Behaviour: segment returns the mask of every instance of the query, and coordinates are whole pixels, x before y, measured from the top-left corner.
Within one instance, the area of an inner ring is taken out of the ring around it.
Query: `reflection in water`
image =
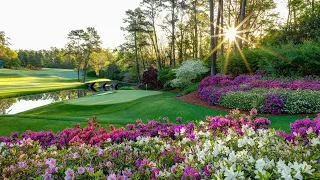
[[[1,99],[0,102],[0,114],[6,114],[10,113],[8,111],[11,106],[17,102],[18,101],[14,98],[12,99]]]
[[[72,90],[62,91],[52,92],[40,94],[21,97],[15,98],[5,99],[1,99],[0,102],[0,115],[11,114],[15,114],[29,110],[38,107],[50,104],[56,102],[63,101],[61,100],[73,99],[86,96],[90,96],[94,93],[88,90],[80,89],[78,90]]]

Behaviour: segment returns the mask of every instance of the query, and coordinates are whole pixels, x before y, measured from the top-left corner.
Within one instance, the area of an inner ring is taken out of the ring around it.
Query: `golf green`
[[[122,91],[117,91],[113,93],[107,93],[97,94],[92,96],[84,97],[82,98],[69,100],[65,102],[66,104],[79,105],[89,106],[96,105],[100,105],[115,104],[128,102],[133,101],[139,99],[143,97],[149,96],[162,94],[162,92],[154,91],[150,91],[132,90],[126,90]]]

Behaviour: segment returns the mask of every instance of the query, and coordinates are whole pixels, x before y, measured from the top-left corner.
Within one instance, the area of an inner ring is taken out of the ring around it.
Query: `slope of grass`
[[[164,117],[167,117],[174,122],[176,117],[181,116],[183,117],[183,122],[186,123],[190,121],[205,120],[205,116],[212,116],[223,115],[229,112],[210,109],[204,107],[191,104],[175,99],[174,97],[178,93],[164,92],[161,94],[151,95],[126,102],[118,103],[114,100],[114,104],[94,105],[87,106],[86,104],[80,105],[71,104],[67,101],[61,102],[45,106],[12,116],[0,116],[0,135],[9,135],[12,131],[17,131],[21,132],[30,129],[36,130],[38,131],[47,128],[57,131],[70,127],[77,123],[85,124],[85,118],[89,118],[94,115],[98,117],[98,122],[105,126],[112,124],[118,127],[122,127],[129,123],[135,123],[136,119],[141,119],[145,121],[153,119],[157,120]],[[272,122],[272,128],[289,131],[289,124],[293,122],[297,119],[301,119],[305,116],[270,116],[269,118]],[[123,93],[123,97],[128,96],[121,90],[116,96],[121,96]],[[115,98],[110,94],[100,98]],[[120,100],[123,98],[116,97]],[[88,103],[92,100],[88,99]]]
[[[30,70],[18,70],[0,69],[0,99],[19,96],[34,94],[44,92],[61,90],[66,89],[78,88],[84,86],[82,83],[77,82],[77,71],[73,70],[57,69]]]
[[[57,77],[69,79],[77,79],[77,71],[68,69],[60,69],[48,68],[44,68],[41,70],[31,70],[25,69],[21,70],[5,69],[0,69],[0,78],[4,76],[21,77]],[[81,78],[83,75],[82,71],[80,74]]]

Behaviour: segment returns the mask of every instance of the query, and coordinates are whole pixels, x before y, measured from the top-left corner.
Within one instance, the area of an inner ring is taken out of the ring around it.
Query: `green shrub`
[[[121,71],[119,67],[114,63],[110,63],[112,64],[109,64],[104,75],[106,78],[114,80],[119,80],[120,82],[122,78],[121,77]],[[130,81],[126,81],[124,82],[128,82]]]
[[[123,86],[125,87],[120,87],[119,91],[120,90],[135,90],[135,87],[131,86]]]
[[[304,90],[299,90],[297,91],[287,91],[287,92],[283,94],[286,98],[286,102],[284,107],[282,110],[282,112],[290,114],[294,114],[311,113],[319,113],[320,111],[320,92],[318,91]]]
[[[7,68],[12,69],[16,69],[20,68],[21,64],[21,62],[19,58],[17,57],[15,58],[9,59],[5,58],[7,59],[4,59],[4,67]]]
[[[99,77],[97,76],[95,71],[90,69],[90,70],[87,71],[87,76],[90,77]]]
[[[219,105],[225,107],[232,109],[246,110],[250,110],[254,108],[256,109],[260,109],[265,101],[265,98],[263,93],[256,93],[249,91],[237,91],[235,92],[231,91],[226,94],[221,96],[220,100],[219,101]]]
[[[244,49],[243,52],[253,72],[260,70],[267,71],[276,76],[284,76],[288,77],[295,76],[320,75],[320,68],[318,68],[320,65],[320,43],[315,42],[305,41],[304,43],[295,45],[291,44],[285,44],[277,46],[271,47],[266,47],[262,49]],[[236,75],[245,74],[249,72],[239,52],[232,52],[230,56],[227,68],[227,73],[236,76]],[[225,58],[223,55],[218,58],[218,66],[220,73],[224,72]]]
[[[231,109],[250,110],[254,108],[261,110],[266,100],[264,94],[280,94],[285,97],[286,101],[284,106],[281,111],[282,113],[289,114],[303,114],[307,113],[311,114],[320,112],[320,91],[304,90],[296,90],[274,89],[255,89],[248,91],[239,91],[233,92],[231,91],[221,97],[219,101],[219,106],[226,107]]]
[[[137,78],[135,74],[134,74],[130,71],[124,71],[126,72],[122,72],[120,76],[123,82],[137,82]]]
[[[171,69],[162,69],[162,70],[158,72],[158,82],[159,80],[162,86],[163,86],[164,90],[170,90],[173,88],[170,85],[170,81],[171,81],[175,78],[175,74],[173,70]]]
[[[227,66],[227,74],[231,74],[234,76],[250,73],[240,54],[238,51],[235,51],[230,54]],[[249,65],[253,72],[257,71],[259,68],[258,64],[260,63],[258,62],[271,55],[260,49],[245,49],[244,48],[243,53],[247,60]],[[226,56],[219,56],[217,63],[218,64],[218,68],[221,73],[224,73],[224,69],[226,61],[225,60]]]
[[[199,86],[199,83],[194,83],[196,84],[193,84],[184,89],[181,93],[182,95],[186,95],[191,93],[197,91]]]

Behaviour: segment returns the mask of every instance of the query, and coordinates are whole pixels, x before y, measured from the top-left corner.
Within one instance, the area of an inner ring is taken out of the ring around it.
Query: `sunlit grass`
[[[24,70],[16,70],[0,69],[0,99],[3,98],[11,97],[30,94],[35,94],[33,93],[52,91],[64,89],[69,89],[77,87],[82,86],[82,83],[78,83],[76,79],[77,79],[77,72],[72,70],[49,69],[45,69],[40,71]]]
[[[132,90],[130,91],[118,91],[114,93],[110,94],[106,94],[100,95],[98,94],[93,96],[83,97],[78,99],[74,99],[66,101],[67,104],[80,105],[88,106],[97,105],[101,105],[114,104],[123,103],[139,99],[143,97],[162,94],[161,93],[163,92],[155,91],[148,91],[136,90]]]

